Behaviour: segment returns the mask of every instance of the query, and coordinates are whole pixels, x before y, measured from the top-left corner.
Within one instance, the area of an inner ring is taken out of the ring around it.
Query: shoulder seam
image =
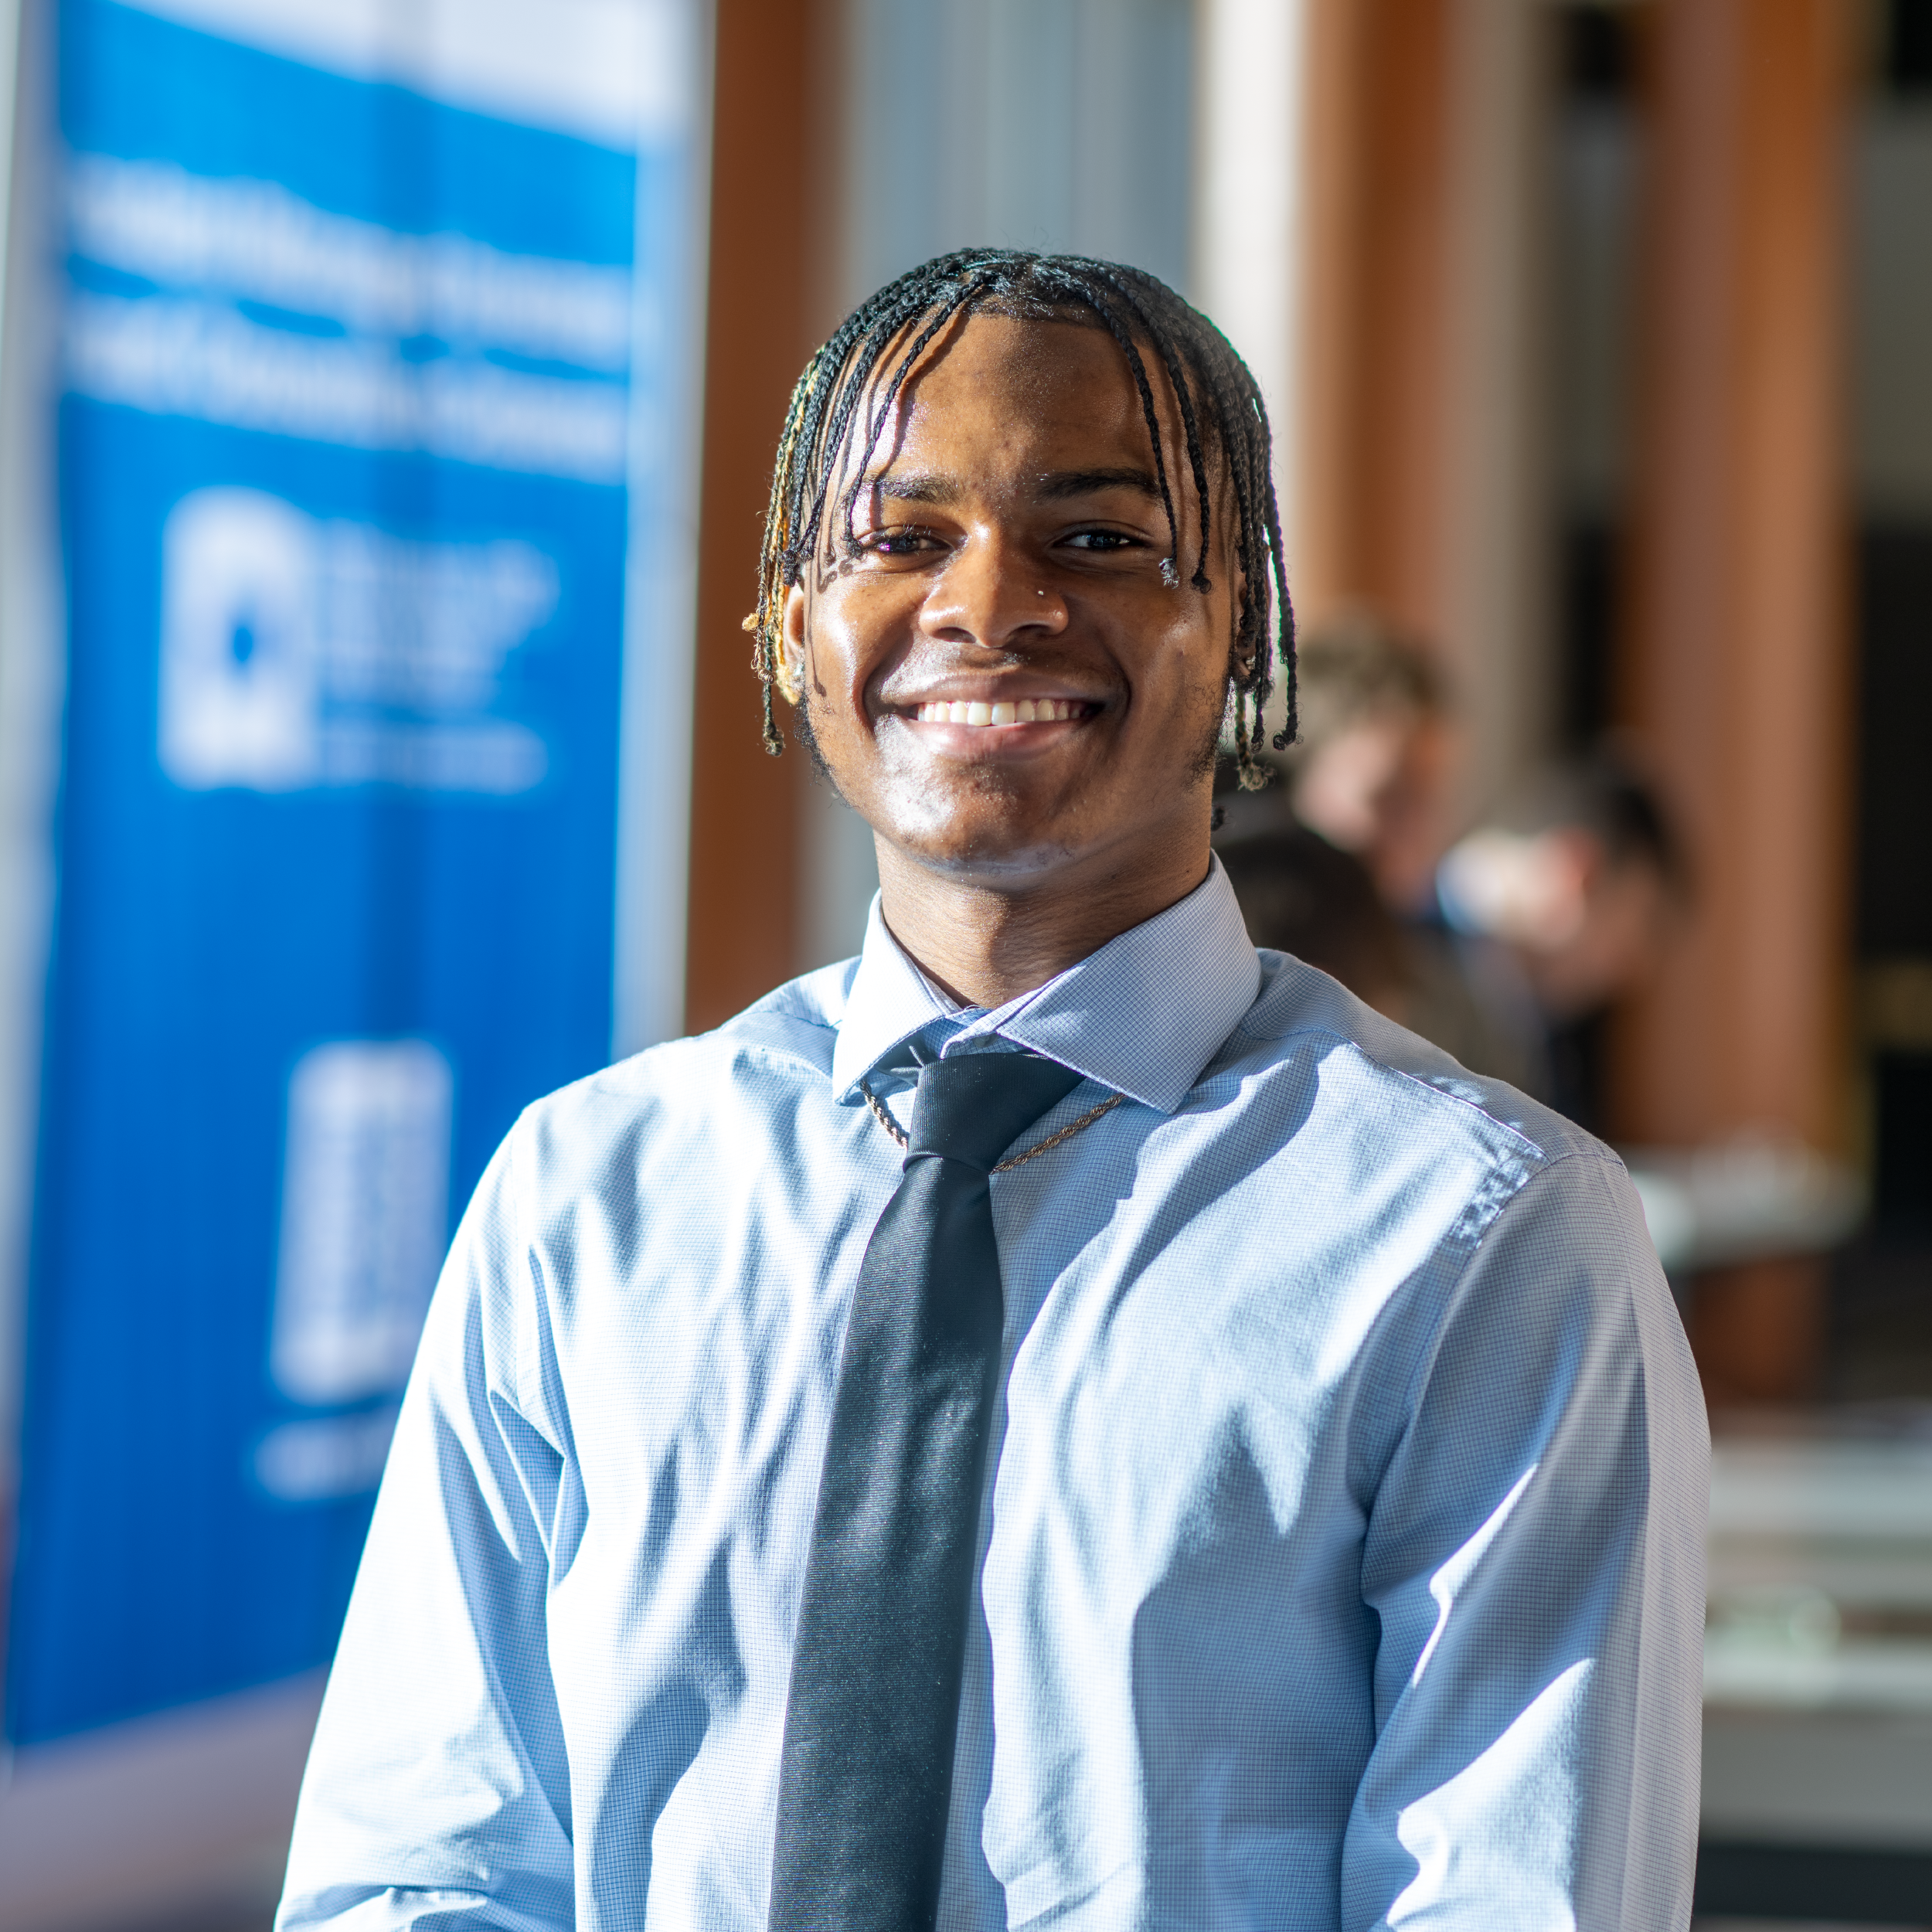
[[[801,1054],[772,1042],[751,1039],[733,1040],[734,1051],[766,1063],[796,1069],[829,1083],[828,1070]],[[835,1034],[837,1029],[826,1026],[820,1029]]]
[[[1553,1173],[1558,1166],[1583,1159],[1590,1153],[1588,1149],[1573,1148],[1546,1158],[1541,1165],[1523,1175],[1495,1204],[1474,1238],[1468,1241],[1461,1260],[1448,1284],[1430,1325],[1427,1346],[1420,1349],[1403,1392],[1404,1431],[1413,1421],[1417,1389],[1434,1364],[1443,1331],[1468,1273],[1475,1264],[1498,1223],[1534,1183]]]
[[[1559,1159],[1577,1157],[1587,1150],[1571,1148],[1558,1155],[1528,1137],[1522,1130],[1463,1095],[1450,1090],[1409,1070],[1393,1065],[1351,1035],[1325,1023],[1310,1022],[1271,1036],[1251,1033],[1248,1036],[1260,1043],[1284,1041],[1298,1036],[1325,1036],[1342,1044],[1393,1077],[1405,1080],[1474,1113],[1509,1136],[1541,1163],[1548,1165]],[[1246,1032],[1245,1021],[1236,1031]]]

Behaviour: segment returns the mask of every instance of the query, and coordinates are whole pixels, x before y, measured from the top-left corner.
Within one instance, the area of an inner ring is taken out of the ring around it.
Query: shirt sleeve
[[[1492,1224],[1448,1300],[1418,1369],[1403,1431],[1373,1491],[1363,1546],[1362,1597],[1381,1625],[1374,1683],[1376,1738],[1343,1846],[1342,1924],[1349,1932],[1426,1925],[1435,1931],[1661,1932],[1689,1923],[1698,1813],[1708,1437],[1696,1375],[1627,1175],[1609,1159],[1580,1155],[1558,1161],[1527,1182]]]
[[[463,1220],[434,1296],[400,1417],[302,1787],[277,1932],[325,1927],[361,1932],[434,1927],[440,1932],[567,1932],[575,1922],[567,1766],[547,1655],[546,1608],[552,1547],[570,1488],[564,1449],[530,1421],[518,1400],[519,1367],[542,1310],[529,1249],[517,1235],[516,1135],[492,1161]]]

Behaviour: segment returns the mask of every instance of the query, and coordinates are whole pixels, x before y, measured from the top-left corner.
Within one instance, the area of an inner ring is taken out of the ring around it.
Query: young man
[[[781,448],[757,624],[760,666],[801,713],[816,757],[876,834],[883,887],[859,958],[785,987],[715,1034],[655,1049],[532,1107],[495,1160],[461,1229],[426,1331],[304,1790],[282,1927],[515,1928],[1342,1927],[1681,1927],[1687,1920],[1696,1801],[1705,1432],[1695,1378],[1631,1188],[1612,1155],[1549,1114],[1459,1069],[1289,957],[1255,953],[1208,844],[1215,750],[1232,711],[1245,762],[1268,685],[1274,535],[1265,420],[1248,374],[1213,327],[1147,276],[1087,261],[985,252],[928,264],[862,308],[807,369]]]

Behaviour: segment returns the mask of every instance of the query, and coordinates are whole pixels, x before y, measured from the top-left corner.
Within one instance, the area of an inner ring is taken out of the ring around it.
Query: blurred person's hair
[[[780,442],[765,529],[757,608],[744,623],[757,639],[753,662],[764,687],[764,735],[767,751],[783,750],[771,704],[774,685],[794,702],[781,650],[784,604],[832,522],[848,539],[859,481],[834,495],[835,479],[853,447],[870,451],[923,357],[951,325],[978,313],[1104,328],[1118,345],[1138,393],[1168,529],[1168,582],[1208,592],[1213,460],[1233,496],[1233,564],[1240,576],[1229,671],[1236,762],[1243,787],[1264,785],[1262,713],[1279,661],[1286,699],[1286,726],[1272,741],[1279,750],[1294,739],[1297,713],[1294,635],[1272,477],[1270,435],[1265,406],[1252,373],[1216,326],[1156,277],[1138,268],[1079,257],[983,247],[937,257],[896,278],[855,308],[810,359],[793,392]],[[1162,369],[1179,408],[1183,451],[1199,498],[1199,532],[1181,531],[1149,364]]]
[[[1489,822],[1497,829],[1527,837],[1563,829],[1579,830],[1594,837],[1612,867],[1634,862],[1651,866],[1675,897],[1688,896],[1692,880],[1685,847],[1658,793],[1625,753],[1614,743],[1605,743],[1584,756],[1543,771],[1510,798]]]
[[[1216,846],[1254,944],[1286,952],[1329,974],[1367,1003],[1387,1013],[1403,1003],[1410,974],[1407,944],[1400,927],[1384,906],[1369,873],[1359,861],[1304,827],[1290,825],[1219,839]]]
[[[1401,712],[1423,719],[1440,716],[1448,709],[1448,693],[1441,673],[1426,645],[1366,608],[1356,607],[1338,612],[1302,638],[1298,652],[1298,686],[1300,696],[1300,736],[1288,758],[1291,764],[1304,763],[1328,743],[1366,719]]]

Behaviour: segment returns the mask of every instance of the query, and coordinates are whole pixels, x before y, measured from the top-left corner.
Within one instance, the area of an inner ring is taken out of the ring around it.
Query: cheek
[[[1229,674],[1226,638],[1198,611],[1162,614],[1160,621],[1122,626],[1124,634],[1138,641],[1122,655],[1130,683],[1137,692],[1157,700],[1169,713],[1190,715],[1206,707],[1219,716]]]
[[[815,606],[806,633],[804,672],[808,699],[814,707],[818,729],[823,730],[828,723],[842,726],[852,709],[851,698],[859,652],[859,634],[841,602],[826,599]]]
[[[807,671],[821,706],[835,703],[844,714],[863,713],[867,690],[883,675],[896,655],[895,641],[917,617],[917,600],[889,583],[835,579],[815,599],[807,630]]]

